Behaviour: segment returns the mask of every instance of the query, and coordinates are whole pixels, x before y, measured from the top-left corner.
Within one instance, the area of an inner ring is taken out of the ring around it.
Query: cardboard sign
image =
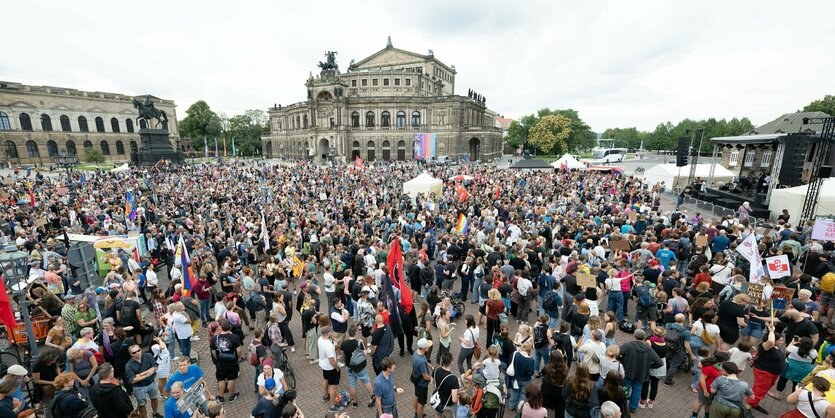
[[[756,283],[747,282],[742,285],[741,293],[749,295],[754,301],[761,300],[763,296],[763,285]]]
[[[613,251],[628,251],[631,249],[631,245],[628,240],[622,239],[620,240],[610,241],[610,246]]]
[[[708,236],[706,235],[697,235],[695,238],[695,242],[697,247],[706,247],[708,244]]]
[[[817,217],[815,220],[812,232],[812,239],[816,240],[820,240],[831,241],[835,240],[835,219],[831,218],[827,218]]]
[[[577,278],[577,285],[585,287],[596,287],[597,283],[594,277],[590,274],[578,271],[576,276]]]
[[[787,255],[780,255],[778,256],[770,257],[766,258],[766,264],[769,276],[773,279],[791,276],[790,263]]]
[[[634,211],[632,211],[628,213],[628,219],[633,222],[635,222],[636,221],[638,217],[638,213]]]
[[[44,226],[47,224],[47,220],[44,218],[38,218],[35,223],[36,227],[40,227],[39,228]]]
[[[777,287],[774,287],[771,298],[774,302],[774,309],[784,309],[787,302],[793,299],[795,291],[795,288],[789,288],[781,286]],[[777,306],[780,303],[782,307]]]

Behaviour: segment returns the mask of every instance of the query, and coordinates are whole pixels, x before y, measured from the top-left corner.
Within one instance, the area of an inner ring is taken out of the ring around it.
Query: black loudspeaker
[[[803,167],[806,160],[806,156],[808,140],[805,136],[789,136],[786,140],[781,168],[778,178],[781,185],[792,187],[797,186],[802,184]]]
[[[821,166],[818,172],[818,178],[830,178],[832,174],[832,166]]]

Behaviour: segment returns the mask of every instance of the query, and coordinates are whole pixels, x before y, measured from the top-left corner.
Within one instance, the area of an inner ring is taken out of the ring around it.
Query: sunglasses
[[[130,354],[134,354],[141,353],[141,350],[137,350],[130,352]]]

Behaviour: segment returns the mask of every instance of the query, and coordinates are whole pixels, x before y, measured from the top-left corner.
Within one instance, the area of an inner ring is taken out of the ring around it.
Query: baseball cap
[[[22,366],[17,364],[14,364],[8,368],[7,373],[16,376],[23,377],[21,376],[25,376],[28,374],[26,369]]]
[[[432,341],[425,338],[420,338],[417,343],[417,347],[420,349],[424,349],[429,348],[432,346]]]
[[[371,288],[367,286],[363,286],[361,290],[361,293],[371,293]]]
[[[266,379],[264,384],[265,388],[266,389],[270,391],[275,389],[276,387],[276,383],[274,379],[273,378],[269,378],[267,379]]]
[[[328,334],[332,332],[332,328],[329,326],[322,326],[324,327],[320,327],[319,330],[318,334],[321,336],[327,335]]]

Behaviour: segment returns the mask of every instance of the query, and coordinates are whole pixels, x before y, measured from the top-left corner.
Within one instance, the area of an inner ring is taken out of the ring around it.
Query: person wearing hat
[[[412,356],[412,371],[410,376],[410,380],[414,386],[414,392],[415,398],[413,402],[413,407],[418,417],[422,417],[424,408],[428,400],[428,387],[432,379],[431,375],[434,368],[428,361],[426,357],[426,353],[432,346],[433,341],[422,338],[417,341],[417,349]]]
[[[21,411],[27,409],[27,405],[22,391],[23,384],[31,380],[29,379],[27,370],[22,366],[18,364],[14,364],[7,369],[7,373],[2,380],[4,382],[15,380],[16,384],[16,388],[10,394],[11,398],[19,402],[20,404],[16,411]]]
[[[271,377],[264,380],[261,392],[261,396],[251,411],[251,416],[255,418],[270,418],[276,416],[277,411],[280,409],[279,402],[273,401],[284,392],[278,387],[278,382]]]

